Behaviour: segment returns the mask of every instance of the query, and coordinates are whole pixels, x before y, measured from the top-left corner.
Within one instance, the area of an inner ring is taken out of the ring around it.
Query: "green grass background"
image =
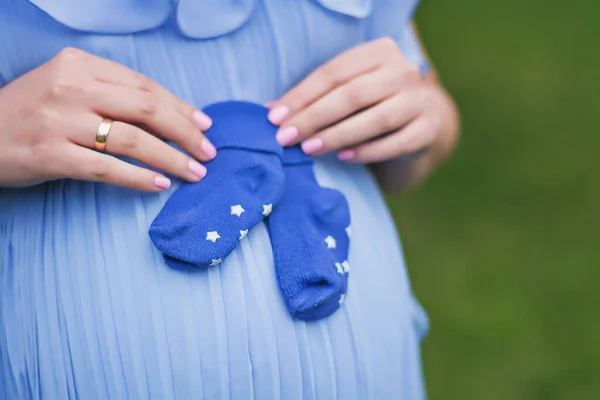
[[[418,190],[389,200],[404,243],[414,290],[429,313],[432,331],[423,344],[424,366],[430,399],[518,400],[523,399],[600,399],[600,172],[598,167],[600,98],[600,2],[593,0],[450,0],[423,0],[416,17],[424,41],[444,82],[462,110],[463,137],[454,158]]]

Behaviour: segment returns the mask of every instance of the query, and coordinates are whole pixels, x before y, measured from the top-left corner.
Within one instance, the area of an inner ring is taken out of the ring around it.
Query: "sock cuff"
[[[291,147],[287,147],[283,149],[283,160],[282,158],[283,165],[294,165],[309,164],[313,164],[313,159],[304,153],[299,145]]]
[[[217,149],[230,148],[250,150],[273,153],[281,157],[283,152],[281,145],[276,141],[275,136],[278,128],[270,123],[267,118],[269,109],[261,105],[249,102],[237,101],[227,101],[211,104],[203,109],[204,113],[210,117],[213,121],[211,128],[205,132],[205,136],[214,144]]]

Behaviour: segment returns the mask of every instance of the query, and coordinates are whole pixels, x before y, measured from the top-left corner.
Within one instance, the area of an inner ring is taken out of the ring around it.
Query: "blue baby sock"
[[[221,263],[253,227],[268,216],[281,199],[285,178],[281,162],[282,149],[275,139],[276,128],[267,121],[268,109],[257,104],[231,101],[214,104],[205,108],[204,112],[213,119],[213,125],[205,134],[218,150],[216,158],[206,164],[208,175],[199,183],[184,183],[172,195],[151,225],[149,233],[154,245],[163,253],[166,264],[177,269],[198,269]]]
[[[304,320],[314,320],[326,317],[338,309],[345,299],[347,285],[349,238],[351,233],[349,208],[345,198],[339,191],[321,187],[316,181],[312,167],[313,161],[303,153],[300,147],[284,148],[283,159],[286,180],[284,193],[280,204],[266,220],[270,235],[278,283],[287,307],[292,316]]]

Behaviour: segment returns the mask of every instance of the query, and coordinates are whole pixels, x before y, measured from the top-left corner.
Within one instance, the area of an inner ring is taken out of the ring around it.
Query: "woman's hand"
[[[0,186],[24,186],[55,179],[66,178],[104,182],[145,191],[162,191],[170,186],[170,180],[162,174],[121,161],[109,154],[128,156],[149,166],[192,182],[200,181],[206,175],[206,168],[190,157],[168,145],[150,132],[173,141],[199,161],[208,161],[216,155],[216,149],[201,133],[212,125],[209,118],[146,77],[119,64],[73,49],[65,49],[52,60],[0,89]],[[106,154],[93,150],[97,131],[104,117],[115,120],[106,141]]]
[[[280,99],[271,104],[270,121],[280,127],[276,137],[282,145],[291,145],[301,142],[304,152],[313,156],[332,151],[338,151],[338,157],[345,161],[373,163],[392,159],[424,150],[433,145],[454,111],[445,94],[439,86],[422,78],[416,65],[405,59],[395,42],[388,38],[383,38],[362,45],[345,52],[319,68]]]

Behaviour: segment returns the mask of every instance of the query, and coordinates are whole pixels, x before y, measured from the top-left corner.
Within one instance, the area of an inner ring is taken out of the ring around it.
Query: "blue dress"
[[[424,399],[419,347],[428,322],[411,291],[395,226],[375,181],[364,166],[343,164],[326,155],[314,166],[320,184],[341,190],[349,201],[353,224],[348,297],[343,307],[327,319],[309,323],[290,319],[276,284],[269,235],[260,223],[221,265],[203,272],[187,273],[168,268],[148,238],[148,227],[178,183],[163,194],[147,194],[102,184],[69,180],[55,181],[24,189],[0,189],[0,399],[95,399],[335,399]],[[221,100],[238,99],[263,103],[277,98],[316,67],[350,47],[379,36],[393,36],[409,58],[418,64],[423,61],[409,23],[418,0],[0,0],[0,87],[54,57],[63,47],[76,47],[140,71],[197,107]]]

